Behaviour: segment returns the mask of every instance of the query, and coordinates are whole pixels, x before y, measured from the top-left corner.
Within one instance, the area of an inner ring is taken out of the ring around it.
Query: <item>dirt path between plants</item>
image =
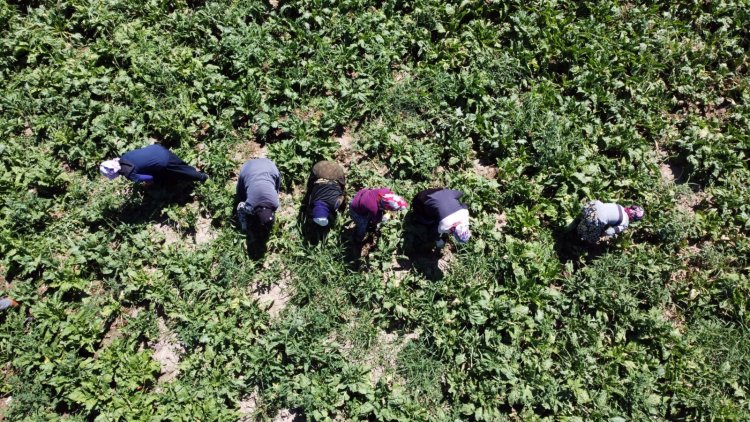
[[[156,342],[149,345],[153,351],[153,359],[157,361],[161,367],[161,374],[158,379],[158,383],[170,382],[176,378],[179,374],[179,369],[180,355],[184,352],[184,348],[180,345],[176,335],[170,330],[164,318],[159,317],[157,322],[159,331],[158,338]]]

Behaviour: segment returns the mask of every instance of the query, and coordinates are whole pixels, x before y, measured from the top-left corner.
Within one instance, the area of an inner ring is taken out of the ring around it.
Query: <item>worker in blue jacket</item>
[[[459,200],[464,194],[460,191],[443,188],[434,188],[422,191],[417,194],[412,202],[413,222],[420,224],[427,228],[431,235],[435,240],[435,247],[442,248],[449,235],[452,235],[458,243],[462,244],[468,242],[471,236],[468,206]]]
[[[110,180],[123,176],[134,182],[150,186],[155,183],[169,183],[179,181],[194,181],[203,182],[208,179],[207,175],[186,163],[168,149],[158,144],[154,144],[125,153],[121,157],[105,161],[100,166],[100,172]]]

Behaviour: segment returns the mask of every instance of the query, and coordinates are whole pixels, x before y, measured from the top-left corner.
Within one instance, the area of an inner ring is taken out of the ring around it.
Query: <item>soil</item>
[[[153,225],[154,230],[159,233],[163,235],[164,239],[164,245],[170,245],[179,242],[181,238],[180,234],[172,227],[167,224],[162,223]]]
[[[248,140],[235,146],[232,152],[232,159],[236,164],[241,165],[251,158],[266,158],[268,152],[266,146],[252,140]]]
[[[397,363],[398,356],[405,346],[411,341],[416,339],[421,335],[418,332],[408,333],[400,337],[395,333],[388,333],[384,331],[380,331],[373,347],[364,359],[364,364],[371,366],[370,377],[373,384],[377,384],[383,376],[395,370]]]
[[[116,339],[122,337],[121,330],[126,324],[125,315],[132,317],[136,317],[139,311],[138,308],[126,308],[118,315],[110,325],[109,329],[103,338],[96,353],[96,356],[103,349],[109,346]]]
[[[495,223],[494,228],[497,232],[501,232],[504,227],[508,225],[506,213],[505,215],[504,211],[503,213],[497,214]]]
[[[215,239],[217,234],[212,227],[212,221],[210,218],[206,218],[199,216],[196,223],[195,228],[194,241],[196,245],[200,245],[204,244],[209,243]]]
[[[281,409],[274,419],[274,422],[298,422],[305,421],[306,419],[303,414],[299,411],[295,409]]]
[[[250,422],[256,419],[253,416],[257,409],[259,400],[257,391],[253,391],[250,395],[243,397],[238,404],[240,414],[243,415],[239,420],[241,422]]]
[[[499,169],[495,166],[487,163],[483,163],[480,159],[474,159],[473,162],[473,166],[476,173],[480,176],[486,179],[490,180],[494,180],[497,178],[498,170]]]
[[[1,422],[5,419],[6,413],[7,410],[11,403],[13,399],[12,397],[2,397],[4,398],[0,398],[0,422]]]
[[[164,318],[160,317],[158,320],[159,333],[157,342],[149,345],[154,350],[153,357],[161,366],[161,374],[158,380],[159,383],[170,382],[176,378],[179,374],[179,370],[180,354],[184,353],[184,348],[180,345],[175,334],[169,329]]]
[[[288,270],[284,270],[278,284],[275,284],[269,287],[260,287],[254,286],[251,293],[258,301],[261,307],[270,306],[267,310],[271,318],[276,318],[286,306],[290,299],[290,292],[291,274]]]
[[[356,152],[354,146],[355,140],[349,128],[344,128],[341,133],[334,137],[334,139],[339,145],[339,149],[336,154],[336,161],[340,163],[345,169],[349,169],[353,163],[358,162],[362,157],[362,155]]]

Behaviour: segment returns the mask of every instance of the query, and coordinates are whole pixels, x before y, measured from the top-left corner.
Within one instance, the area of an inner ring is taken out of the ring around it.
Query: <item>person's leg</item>
[[[359,214],[350,209],[350,214],[355,224],[355,232],[354,237],[355,241],[362,241],[366,234],[370,220],[368,216]]]
[[[184,180],[199,181],[204,181],[207,179],[207,175],[198,171],[198,170],[184,162],[184,161],[170,151],[169,154],[169,160],[167,166],[166,171],[170,176]]]

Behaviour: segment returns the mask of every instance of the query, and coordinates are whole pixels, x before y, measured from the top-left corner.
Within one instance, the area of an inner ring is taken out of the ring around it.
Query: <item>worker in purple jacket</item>
[[[464,193],[456,190],[441,188],[433,188],[418,192],[412,203],[413,221],[426,227],[435,240],[435,245],[442,249],[449,234],[453,236],[458,243],[466,243],[471,237],[468,206],[460,201]]]
[[[368,230],[384,221],[384,211],[402,211],[408,209],[408,204],[401,196],[397,195],[387,188],[380,188],[378,189],[363,189],[357,192],[350,204],[350,214],[355,223],[355,234],[354,239],[357,243],[363,241]]]
[[[209,177],[183,161],[176,155],[166,148],[158,144],[154,144],[125,153],[121,157],[105,161],[100,164],[100,172],[110,180],[123,176],[134,182],[150,186],[155,183],[172,183],[178,181],[193,181],[204,182]]]

